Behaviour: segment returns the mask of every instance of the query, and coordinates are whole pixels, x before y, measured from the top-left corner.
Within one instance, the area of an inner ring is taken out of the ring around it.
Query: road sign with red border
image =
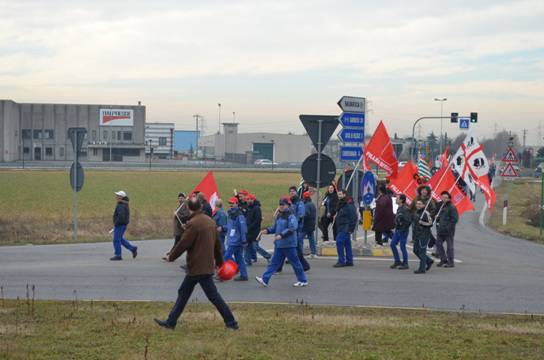
[[[519,177],[519,174],[515,168],[512,164],[513,163],[507,163],[503,170],[502,169],[501,176],[504,177]]]
[[[515,152],[512,148],[513,147],[509,147],[506,153],[502,159],[502,162],[509,163],[518,163],[519,161]]]

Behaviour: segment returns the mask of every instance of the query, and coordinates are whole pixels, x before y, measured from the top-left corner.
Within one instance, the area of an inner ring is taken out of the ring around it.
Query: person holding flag
[[[423,274],[431,268],[434,262],[426,253],[428,244],[431,237],[431,229],[433,225],[433,219],[429,211],[425,209],[426,206],[423,200],[419,199],[415,201],[416,212],[413,216],[412,225],[412,238],[414,242],[413,251],[415,255],[419,258],[420,262],[419,268],[413,273],[418,274]]]
[[[436,245],[440,261],[437,265],[438,267],[453,268],[454,266],[454,243],[455,227],[459,219],[459,216],[457,210],[451,202],[451,194],[447,191],[443,191],[441,194],[442,202],[438,204],[439,210],[436,219],[437,238]],[[447,245],[447,253],[445,252],[443,244],[445,241]]]
[[[389,268],[404,270],[409,269],[408,260],[408,255],[406,245],[408,234],[412,221],[412,216],[406,204],[407,197],[403,194],[400,194],[397,198],[398,209],[395,218],[395,230],[392,241],[390,246],[394,256],[394,264]],[[399,243],[403,257],[403,261],[401,263],[397,247]]]

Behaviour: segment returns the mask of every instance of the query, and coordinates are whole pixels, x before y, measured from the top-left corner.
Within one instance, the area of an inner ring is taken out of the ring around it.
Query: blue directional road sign
[[[364,175],[361,182],[362,194],[363,201],[365,205],[370,205],[373,201],[375,197],[376,191],[376,182],[374,174],[370,171],[366,171]]]
[[[363,151],[362,147],[352,146],[340,146],[340,160],[343,161],[358,161],[361,156],[363,155]]]
[[[364,128],[365,122],[365,114],[363,113],[344,112],[340,115],[339,120],[342,126],[347,127],[353,127]]]
[[[364,143],[364,128],[343,128],[340,132],[338,136],[341,141],[345,143]]]
[[[470,119],[468,118],[459,118],[459,128],[462,129],[469,129]]]

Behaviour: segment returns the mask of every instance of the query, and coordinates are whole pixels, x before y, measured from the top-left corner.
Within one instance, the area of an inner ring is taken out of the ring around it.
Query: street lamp
[[[440,115],[441,119],[440,124],[440,143],[439,141],[440,154],[442,154],[443,150],[443,118],[442,120],[443,114],[443,104],[446,100],[447,102],[447,98],[434,98],[434,101],[436,101],[440,102],[441,106],[441,111]]]
[[[149,169],[151,172],[152,163],[153,149],[152,144],[152,140],[150,139],[145,142],[148,144],[149,148]]]
[[[220,134],[221,120],[221,103],[218,103],[218,129],[217,134]]]

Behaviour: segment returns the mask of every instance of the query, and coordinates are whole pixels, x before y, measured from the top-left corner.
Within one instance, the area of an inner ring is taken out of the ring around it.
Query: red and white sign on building
[[[100,126],[133,126],[134,122],[134,114],[132,109],[100,109],[99,122],[100,120]]]
[[[514,166],[514,164],[520,163],[515,152],[511,146],[510,146],[502,159],[503,164],[504,164],[503,168],[501,172],[501,176],[506,178],[510,178],[519,177],[519,173]]]

